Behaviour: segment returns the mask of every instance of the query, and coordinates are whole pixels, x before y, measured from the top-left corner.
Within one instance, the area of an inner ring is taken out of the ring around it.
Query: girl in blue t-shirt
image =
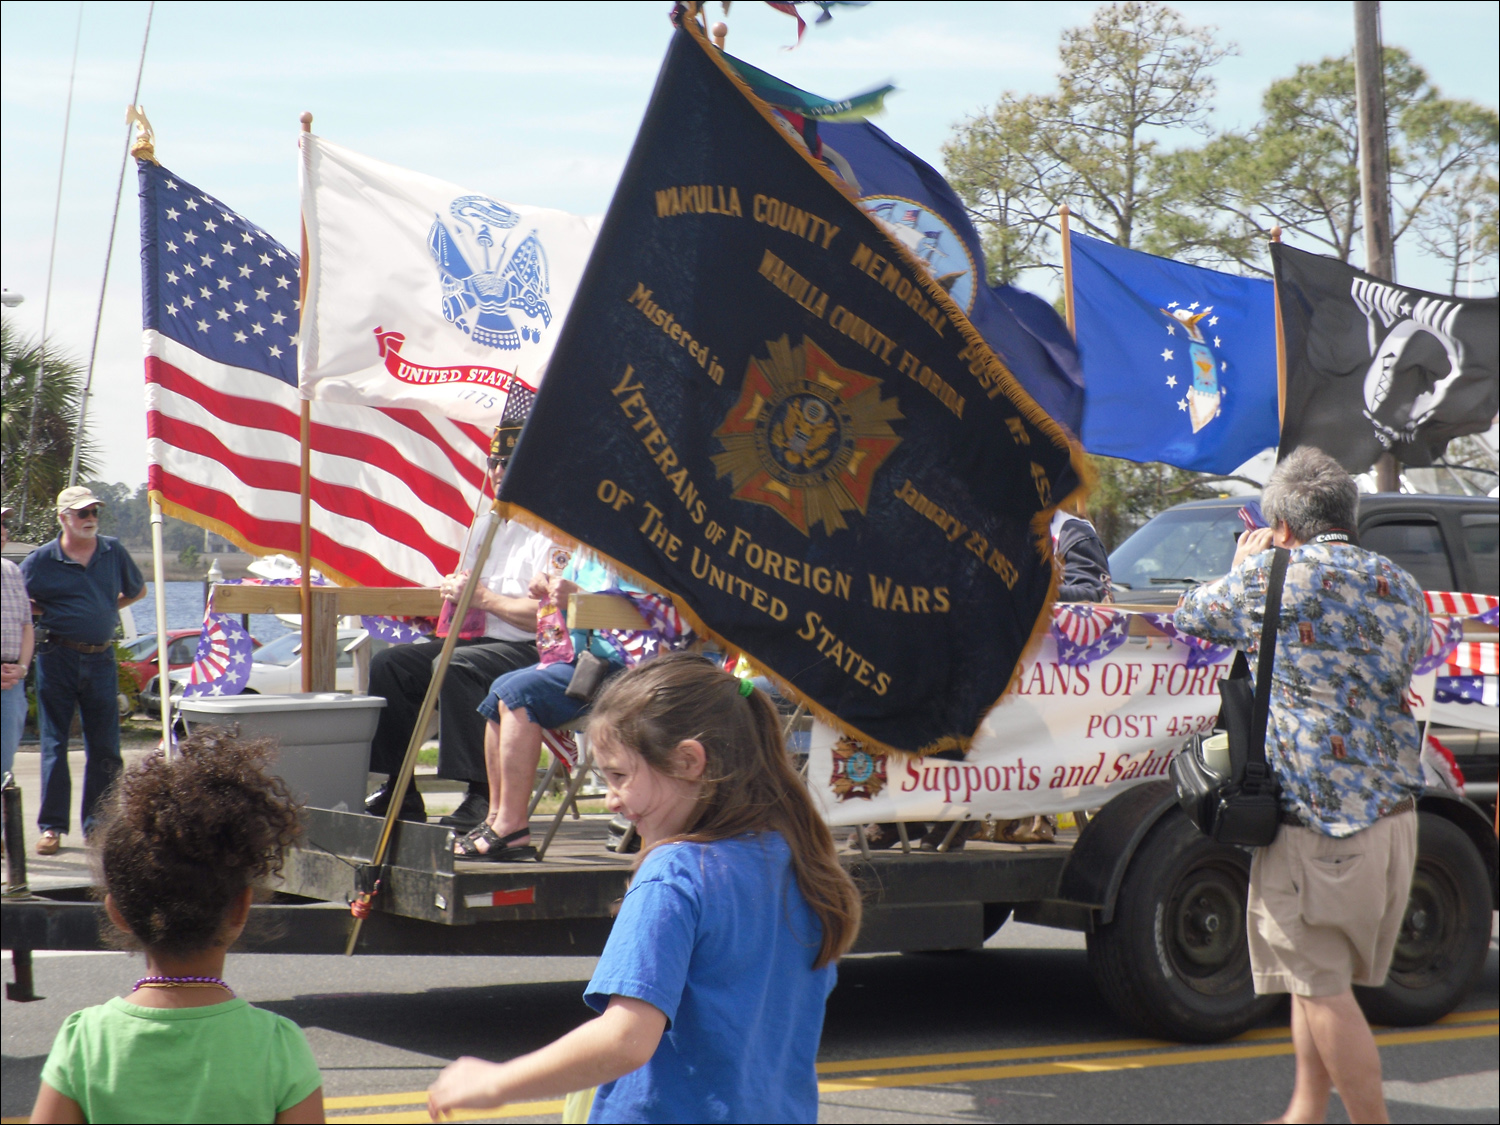
[[[764,694],[698,656],[667,654],[617,677],[600,693],[589,729],[596,761],[609,786],[608,808],[632,820],[644,843],[636,872],[584,1000],[602,1015],[537,1052],[500,1064],[464,1057],[445,1069],[428,1092],[433,1118],[460,1108],[486,1108],[598,1086],[590,1121],[816,1121],[818,1106],[814,1064],[836,960],[853,944],[860,920],[859,894],[837,859],[832,836],[786,757],[776,709]]]
[[[126,771],[117,781],[90,838],[103,877],[104,910],[129,944],[144,948],[145,971],[127,996],[68,1015],[43,1066],[32,1122],[323,1122],[322,1076],[304,1035],[293,1021],[239,1000],[223,977],[226,953],[245,927],[256,889],[281,871],[285,851],[299,831],[299,813],[285,783],[264,768],[272,743],[242,739],[213,727],[185,739],[174,758],[154,754]]]

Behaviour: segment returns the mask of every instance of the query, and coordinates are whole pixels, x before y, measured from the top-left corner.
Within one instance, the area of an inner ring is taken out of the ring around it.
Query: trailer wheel
[[[1490,943],[1492,904],[1486,868],[1469,837],[1449,820],[1429,812],[1419,812],[1418,853],[1411,891],[1387,982],[1381,987],[1356,987],[1356,996],[1370,1021],[1400,1026],[1428,1024],[1453,1010],[1474,987],[1483,971]]]
[[[1275,998],[1254,996],[1245,930],[1250,858],[1244,852],[1204,838],[1179,809],[1172,808],[1155,824],[1133,855],[1120,886],[1113,921],[1088,935],[1089,964],[1095,981],[1116,1014],[1151,1035],[1189,1041],[1216,1041],[1238,1034],[1259,1020],[1275,1004]]]

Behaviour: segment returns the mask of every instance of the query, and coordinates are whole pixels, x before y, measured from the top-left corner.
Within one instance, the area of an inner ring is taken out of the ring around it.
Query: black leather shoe
[[[476,827],[488,817],[490,806],[487,795],[470,790],[458,807],[451,813],[440,818],[438,822],[441,826],[453,828],[465,832]]]
[[[423,799],[415,784],[410,783],[402,803],[399,818],[403,820],[425,823],[427,818]],[[376,791],[365,798],[366,813],[383,818],[388,811],[394,780],[389,778]]]

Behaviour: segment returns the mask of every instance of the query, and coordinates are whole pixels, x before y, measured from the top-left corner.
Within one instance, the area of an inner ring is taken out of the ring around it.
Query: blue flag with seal
[[[962,749],[1008,685],[1029,640],[1051,624],[1047,608],[1054,585],[1048,522],[1057,504],[1082,487],[1085,472],[1077,443],[1031,399],[920,258],[875,219],[738,78],[690,20],[672,39],[656,88],[499,496],[504,511],[564,541],[583,543],[647,587],[668,592],[695,629],[748,656],[824,719],[872,751],[936,752]]]
[[[989,284],[982,244],[962,202],[943,176],[862,116],[877,111],[892,88],[886,84],[866,94],[833,101],[803,91],[737,58],[723,55],[733,70],[799,134],[810,153],[851,188],[864,208],[909,249],[946,290],[1035,401],[1076,436],[1080,431],[1084,406],[1084,380],[1077,349],[1062,320],[1046,301],[1014,286]]]
[[[1071,237],[1077,338],[1088,389],[1080,438],[1090,453],[1141,462],[1156,461],[1191,470],[1227,474],[1279,440],[1273,284],[1266,280],[1238,276],[1177,262],[1076,234]]]

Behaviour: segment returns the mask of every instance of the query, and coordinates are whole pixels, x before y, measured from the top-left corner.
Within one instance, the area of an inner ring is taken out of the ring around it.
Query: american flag
[[[167,512],[216,531],[255,554],[300,552],[300,399],[297,382],[297,333],[300,313],[298,258],[261,229],[199,189],[150,161],[140,161],[144,333],[148,423],[148,484]],[[338,583],[373,586],[432,585],[457,566],[464,538],[487,482],[484,469],[490,435],[476,426],[416,411],[324,403],[312,403],[311,512],[313,564]]]

